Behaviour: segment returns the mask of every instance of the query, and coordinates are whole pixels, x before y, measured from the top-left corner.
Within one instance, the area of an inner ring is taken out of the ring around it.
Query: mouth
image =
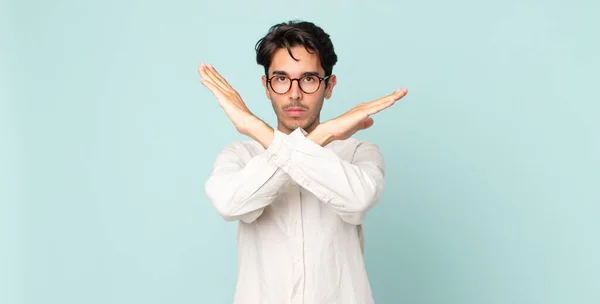
[[[290,108],[285,111],[286,112],[288,116],[293,117],[299,117],[303,115],[303,114],[307,111],[301,108]]]

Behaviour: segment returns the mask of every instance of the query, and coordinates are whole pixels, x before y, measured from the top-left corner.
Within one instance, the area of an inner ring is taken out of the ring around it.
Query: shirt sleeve
[[[246,163],[241,155],[248,153],[241,144],[232,144],[227,146],[218,154],[210,176],[205,184],[205,191],[210,201],[221,217],[228,221],[241,220],[247,223],[255,221],[262,213],[265,207],[274,201],[283,185],[290,181],[289,175],[276,165],[272,158],[276,155],[287,158],[292,151],[289,144],[291,140],[289,136],[280,132],[275,132],[272,144],[262,153],[253,157]]]
[[[291,141],[282,141],[278,144],[286,147],[272,150],[274,163],[285,172],[297,183],[312,193],[324,203],[331,207],[343,220],[351,224],[360,225],[364,220],[365,214],[378,202],[384,187],[384,157],[376,145],[369,142],[361,142],[358,146],[351,161],[346,161],[340,158],[330,149],[324,148],[305,137],[303,133],[295,133]]]

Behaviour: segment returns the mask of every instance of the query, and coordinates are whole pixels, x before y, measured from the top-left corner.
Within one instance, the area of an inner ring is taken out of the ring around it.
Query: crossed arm
[[[270,127],[251,113],[239,95],[215,69],[202,63],[199,68],[202,83],[217,97],[218,102],[239,132],[252,138],[265,148],[265,152],[244,163],[239,154],[244,150],[232,145],[227,147],[219,154],[212,173],[205,186],[209,198],[219,213],[227,220],[240,220],[250,223],[261,215],[265,207],[274,200],[282,186],[291,179],[314,194],[323,202],[333,209],[346,222],[359,225],[362,221],[365,213],[377,202],[383,188],[383,156],[374,144],[364,143],[358,147],[351,163],[341,159],[332,151],[323,147],[330,142],[349,138],[357,131],[371,127],[374,121],[370,116],[389,107],[407,94],[407,89],[399,89],[389,95],[367,103],[362,103],[340,116],[317,126],[310,134],[306,135],[298,130],[290,135],[286,135]]]
[[[239,144],[226,147],[218,156],[212,173],[205,186],[208,197],[220,215],[228,221],[239,220],[250,223],[257,219],[262,213],[265,207],[273,202],[282,186],[292,180],[312,193],[341,217],[346,222],[357,225],[362,224],[366,213],[378,201],[384,185],[384,169],[383,156],[374,144],[364,143],[359,146],[350,162],[340,159],[331,149],[326,149],[306,136],[298,129],[288,136],[278,131],[273,131],[274,138],[264,153],[254,157],[245,165],[239,154],[246,152]]]

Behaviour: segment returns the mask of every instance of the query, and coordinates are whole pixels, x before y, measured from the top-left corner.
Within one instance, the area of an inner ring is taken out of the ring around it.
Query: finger
[[[375,104],[369,107],[362,109],[362,111],[368,115],[372,115],[377,113],[383,110],[392,106],[397,101],[392,99],[393,100],[387,100],[386,102],[378,103],[380,104]]]
[[[208,68],[205,63],[201,63],[199,69],[198,69],[202,79],[208,80],[212,83],[216,85],[216,84],[212,77],[210,77],[209,73]]]
[[[219,104],[223,107],[230,107],[232,106],[237,107],[243,110],[247,110],[249,113],[250,111],[246,106],[245,104],[233,103],[232,103],[230,99],[227,98],[226,92],[225,92],[218,86],[213,83],[209,80],[205,79],[201,79],[201,83],[207,87],[215,96],[219,101]],[[229,102],[220,102],[223,100],[227,100]]]
[[[400,99],[406,95],[407,93],[407,89],[401,89],[399,88],[391,94],[378,99],[368,103],[368,106],[371,106],[383,103],[394,102]]]
[[[362,103],[356,106],[355,109],[357,110],[361,110],[382,104],[386,104],[392,102],[394,102],[406,95],[407,91],[406,89],[398,89],[391,94],[377,99],[369,102]]]
[[[229,84],[216,70],[213,66],[209,64],[210,65],[205,65],[204,71],[207,77],[208,77],[218,86],[223,90],[226,91],[230,91],[233,89],[232,88]]]
[[[393,100],[388,100],[384,102],[367,107],[360,110],[363,114],[368,116],[373,115],[383,110],[392,106],[396,101],[396,100],[391,99]]]
[[[207,87],[212,93],[216,95],[217,93],[222,94],[223,94],[223,90],[210,78],[205,76],[200,79],[201,83]]]
[[[393,105],[397,101],[399,100],[407,94],[407,89],[398,89],[393,93],[383,98],[377,100],[371,103],[362,110],[366,111],[370,115],[374,114]]]
[[[215,78],[216,79],[219,81],[229,89],[232,89],[231,85],[220,75],[212,65],[209,65],[209,70]]]
[[[208,81],[213,84],[213,85],[222,89],[223,89],[221,84],[216,80],[216,78],[210,70],[207,64],[201,63],[199,70],[200,73],[202,78]]]
[[[407,89],[401,89],[399,88],[391,94],[382,98],[379,99],[377,103],[383,103],[392,101],[396,101],[400,99],[406,95],[407,93]]]
[[[201,79],[201,83],[206,87],[218,98],[223,98],[225,97],[223,91],[216,85],[209,80],[207,79]]]

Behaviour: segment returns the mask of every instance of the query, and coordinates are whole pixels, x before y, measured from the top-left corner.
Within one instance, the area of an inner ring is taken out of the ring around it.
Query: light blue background
[[[244,137],[238,135],[210,93],[199,82],[197,66],[201,60],[214,64],[259,116],[274,125],[274,115],[259,80],[263,69],[255,63],[254,44],[274,23],[299,18],[315,22],[331,34],[340,62],[334,69],[339,81],[322,115],[329,120],[358,103],[386,95],[398,87],[408,87],[409,95],[395,106],[375,116],[375,126],[357,136],[378,143],[387,160],[387,189],[379,205],[369,215],[366,224],[366,262],[377,303],[544,304],[600,304],[600,100],[598,96],[600,61],[600,6],[595,1],[376,1],[369,4],[364,1],[2,1],[0,6],[0,303],[76,304],[139,303],[231,303],[236,277],[236,224],[222,221],[206,199],[203,187],[217,152],[227,143]]]

